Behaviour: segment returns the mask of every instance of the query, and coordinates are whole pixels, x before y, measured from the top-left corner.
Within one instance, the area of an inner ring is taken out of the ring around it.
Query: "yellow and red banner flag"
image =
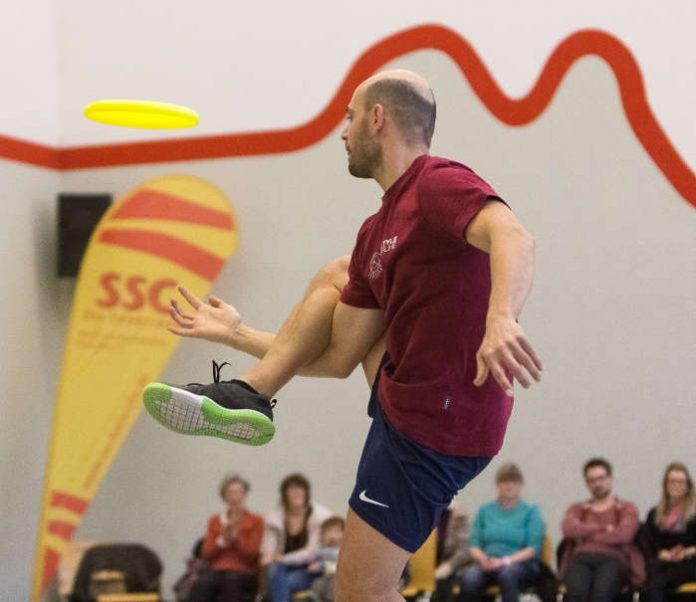
[[[238,243],[233,208],[220,190],[200,178],[176,175],[152,179],[117,201],[106,213],[93,233],[81,266],[72,307],[56,401],[35,560],[32,599],[36,602],[56,572],[61,554],[72,537],[119,448],[142,408],[141,391],[148,382],[157,380],[180,340],[168,332],[168,302],[178,283],[185,283],[197,296],[204,296]]]

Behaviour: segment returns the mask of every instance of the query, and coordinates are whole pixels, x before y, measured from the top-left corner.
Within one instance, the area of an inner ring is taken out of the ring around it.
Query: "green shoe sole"
[[[162,383],[151,383],[146,386],[143,393],[144,405],[149,414],[164,426],[173,431],[184,434],[216,437],[242,444],[256,446],[268,443],[275,435],[275,427],[271,419],[262,413],[254,410],[233,410],[222,407],[209,398],[175,387]]]

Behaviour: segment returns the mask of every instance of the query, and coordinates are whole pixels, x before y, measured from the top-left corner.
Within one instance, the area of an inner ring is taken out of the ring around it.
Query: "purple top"
[[[489,199],[500,199],[493,189],[468,167],[447,159],[424,155],[417,158],[409,168],[384,194],[380,210],[366,220],[359,231],[349,270],[350,280],[340,296],[344,303],[361,308],[382,308],[385,318],[385,340],[390,359],[382,368],[379,395],[383,409],[393,427],[416,442],[444,454],[462,456],[492,456],[500,449],[513,403],[490,376],[482,387],[475,387],[476,353],[483,337],[491,287],[489,256],[466,242],[465,230],[470,221]]]

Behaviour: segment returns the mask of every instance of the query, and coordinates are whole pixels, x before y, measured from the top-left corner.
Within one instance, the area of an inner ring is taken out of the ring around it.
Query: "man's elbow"
[[[534,252],[536,247],[536,241],[534,237],[520,224],[516,224],[512,231],[507,235],[514,236],[519,242],[519,243],[528,249],[532,252]]]

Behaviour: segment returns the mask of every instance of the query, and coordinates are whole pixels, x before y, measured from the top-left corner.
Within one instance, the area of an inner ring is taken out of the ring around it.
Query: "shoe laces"
[[[221,369],[225,366],[230,366],[229,362],[223,362],[222,364],[218,364],[215,360],[212,360],[213,372],[213,380],[215,384],[220,383],[220,375]],[[189,385],[204,386],[202,383],[197,383],[188,383]]]
[[[214,383],[220,383],[220,372],[224,366],[230,366],[229,362],[224,362],[219,364],[214,360],[212,360],[213,374]]]
[[[212,360],[213,374],[213,380],[216,384],[220,382],[220,372],[224,366],[232,366],[228,362],[224,362],[219,364],[214,360]],[[271,408],[273,408],[276,406],[277,400],[275,399],[271,399],[269,400]],[[233,378],[222,382],[232,382]],[[201,385],[198,383],[191,383],[196,384]]]

